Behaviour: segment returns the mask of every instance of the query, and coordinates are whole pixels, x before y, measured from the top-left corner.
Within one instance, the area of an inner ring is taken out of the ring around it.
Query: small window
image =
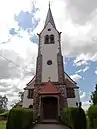
[[[52,61],[50,60],[48,60],[47,63],[48,65],[52,65]]]
[[[28,98],[31,99],[33,98],[33,90],[31,89],[29,90],[28,91]]]
[[[53,44],[54,44],[54,35],[50,35],[50,43]]]
[[[74,88],[68,88],[66,89],[67,93],[67,98],[74,98],[75,97]]]
[[[46,35],[45,38],[45,44],[49,44],[49,35]]]
[[[50,27],[48,30],[49,31],[51,31]]]

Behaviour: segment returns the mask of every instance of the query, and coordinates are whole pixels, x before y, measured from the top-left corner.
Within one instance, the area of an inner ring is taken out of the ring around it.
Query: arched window
[[[45,44],[49,44],[49,35],[46,35],[45,38]]]
[[[50,44],[54,44],[54,35],[50,35]]]

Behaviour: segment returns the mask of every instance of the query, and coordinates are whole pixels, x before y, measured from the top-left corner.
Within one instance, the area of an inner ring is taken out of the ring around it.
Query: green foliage
[[[93,105],[96,105],[97,103],[97,83],[95,89],[95,90],[96,91],[92,92],[91,99]]]
[[[25,92],[19,92],[18,94],[21,100],[20,99],[21,103],[23,101],[24,93]]]
[[[33,110],[32,109],[22,108],[14,108],[12,109],[11,109],[8,116],[7,127],[6,129],[25,129],[29,128],[30,125],[31,127],[33,120]]]
[[[7,105],[8,99],[6,96],[1,97],[3,96],[0,96],[0,108],[5,109],[7,109]]]
[[[89,125],[90,129],[96,129],[97,127],[97,105],[93,105],[95,106],[91,106],[88,110],[88,114],[87,112],[89,120]]]
[[[5,108],[4,110],[1,106],[0,109],[0,114],[4,112],[5,110]]]
[[[81,108],[75,108],[71,107],[69,108],[64,108],[61,114],[61,122],[66,125],[72,128],[73,129],[86,129],[87,126],[86,117],[84,110]]]

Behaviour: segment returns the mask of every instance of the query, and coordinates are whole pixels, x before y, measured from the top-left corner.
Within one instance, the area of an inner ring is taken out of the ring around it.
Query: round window
[[[49,59],[47,62],[48,65],[51,65],[52,63],[51,59],[50,61]]]

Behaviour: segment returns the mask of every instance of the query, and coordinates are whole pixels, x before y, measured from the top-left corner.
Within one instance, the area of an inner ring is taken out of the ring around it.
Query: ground
[[[6,121],[0,121],[0,129],[6,129]]]
[[[70,128],[63,126],[65,125],[55,124],[38,124],[33,128],[36,129],[68,129]]]

